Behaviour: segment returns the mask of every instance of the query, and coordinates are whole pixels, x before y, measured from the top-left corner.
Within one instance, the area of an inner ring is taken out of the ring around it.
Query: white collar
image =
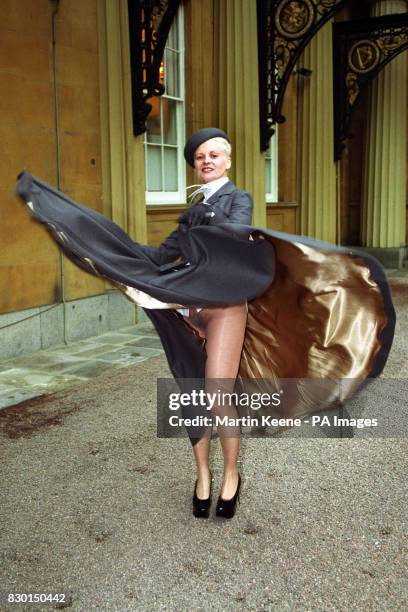
[[[222,177],[220,178],[205,184],[201,187],[204,193],[204,200],[206,201],[217,191],[225,184],[229,181],[229,177]]]
[[[193,203],[196,196],[202,193],[204,197],[203,202],[206,203],[209,198],[225,184],[230,181],[228,177],[222,177],[213,181],[199,185],[192,185],[186,188],[187,190],[194,187],[198,187],[195,191],[188,196],[188,202]]]

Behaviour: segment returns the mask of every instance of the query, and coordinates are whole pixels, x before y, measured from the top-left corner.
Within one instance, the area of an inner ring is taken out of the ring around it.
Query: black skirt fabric
[[[132,240],[118,225],[92,209],[76,203],[67,196],[26,172],[22,172],[18,177],[17,192],[26,202],[32,203],[32,212],[37,219],[46,225],[52,235],[76,264],[92,273],[97,273],[111,280],[136,288],[165,303],[187,304],[192,306],[213,305],[224,305],[252,299],[264,291],[270,284],[274,274],[274,263],[273,246],[265,240],[247,240],[254,228],[248,226],[228,224],[198,227],[181,235],[182,247],[190,265],[167,274],[148,257],[142,246]]]

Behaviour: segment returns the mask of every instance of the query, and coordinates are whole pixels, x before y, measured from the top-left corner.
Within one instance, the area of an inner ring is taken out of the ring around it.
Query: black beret
[[[229,139],[226,133],[222,130],[218,128],[209,127],[211,128],[204,128],[199,130],[190,137],[187,141],[184,150],[184,156],[187,162],[190,166],[194,167],[194,154],[196,150],[200,145],[209,140],[213,138],[220,137],[225,138],[229,143]]]

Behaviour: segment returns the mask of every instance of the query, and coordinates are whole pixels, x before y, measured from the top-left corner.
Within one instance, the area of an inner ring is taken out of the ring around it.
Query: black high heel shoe
[[[197,518],[209,518],[209,512],[211,504],[211,489],[212,479],[210,474],[210,492],[209,497],[205,499],[201,499],[197,497],[196,490],[198,480],[196,480],[194,488],[193,501],[193,515]]]
[[[221,518],[230,519],[235,515],[236,504],[239,499],[240,490],[241,484],[241,478],[239,473],[238,476],[238,483],[236,491],[233,497],[229,500],[225,500],[220,496],[219,496],[216,508],[216,516]]]

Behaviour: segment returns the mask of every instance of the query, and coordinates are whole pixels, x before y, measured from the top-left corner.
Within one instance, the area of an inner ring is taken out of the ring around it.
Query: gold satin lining
[[[387,323],[381,292],[376,283],[371,279],[369,270],[362,259],[337,252],[326,252],[298,243],[289,243],[274,237],[264,236],[275,246],[277,259],[276,279],[264,294],[249,303],[247,326],[239,372],[239,379],[271,379],[279,386],[278,379],[321,379],[314,385],[304,380],[298,382],[297,396],[290,405],[285,401],[284,412],[288,414],[305,414],[311,411],[323,397],[335,401],[346,399],[370,373],[375,357],[381,346],[380,335]]]

